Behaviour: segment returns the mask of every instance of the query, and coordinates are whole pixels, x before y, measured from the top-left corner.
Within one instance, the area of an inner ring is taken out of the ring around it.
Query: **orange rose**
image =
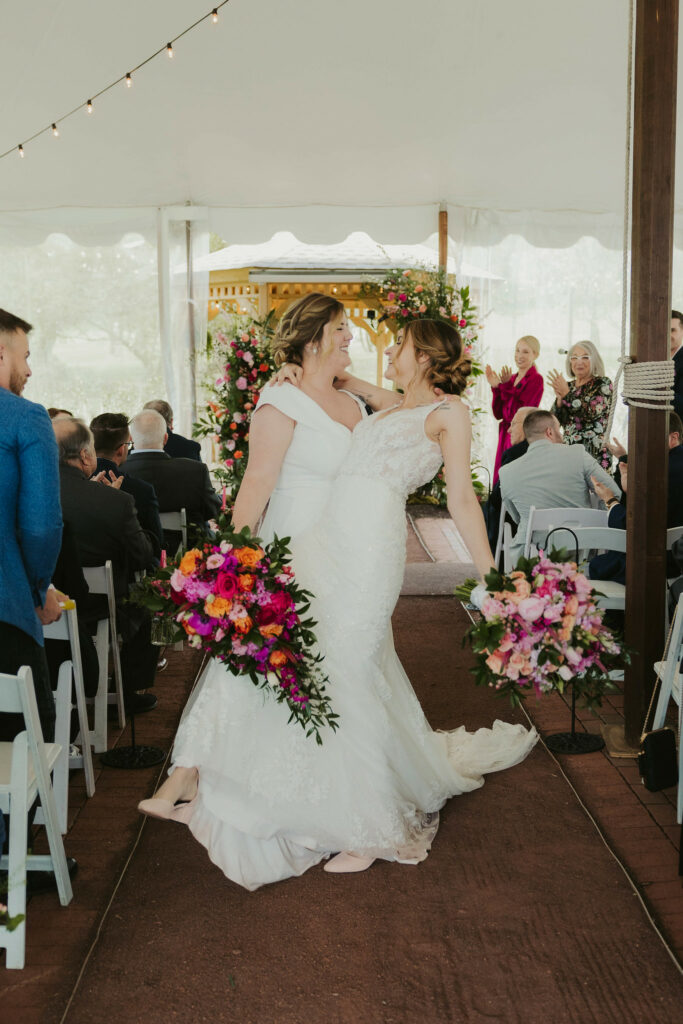
[[[238,584],[240,589],[247,592],[252,591],[256,580],[256,576],[244,573],[238,577]]]
[[[196,630],[190,626],[187,622],[183,621],[181,624],[187,635],[192,635],[196,633]]]
[[[234,451],[234,457],[235,459],[239,459],[243,458],[243,452],[239,450]]]
[[[240,564],[250,569],[258,566],[265,553],[260,547],[256,548],[244,547],[238,549],[234,549],[234,554]]]
[[[221,597],[217,597],[211,602],[206,602],[204,608],[205,613],[210,617],[219,618],[226,617],[232,608],[232,603],[231,601]]]
[[[280,636],[284,626],[274,623],[272,624],[259,627],[260,634],[264,637],[275,636]]]
[[[233,430],[237,429],[237,425],[235,422],[231,422],[229,426],[231,427],[229,428]]]
[[[234,626],[235,630],[240,633],[245,634],[249,632],[254,624],[252,620],[249,616],[245,616],[234,621]]]
[[[284,652],[276,650],[272,652],[269,658],[269,663],[274,667],[281,667],[287,664],[287,658]]]
[[[179,567],[180,570],[184,575],[189,576],[195,571],[197,560],[201,559],[201,552],[197,549],[192,549],[185,554],[181,560]]]

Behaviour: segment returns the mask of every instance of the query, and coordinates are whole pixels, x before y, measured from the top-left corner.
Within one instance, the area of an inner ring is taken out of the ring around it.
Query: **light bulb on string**
[[[90,99],[88,99],[86,105],[86,109],[88,114],[91,114],[93,111],[93,101]]]
[[[166,47],[167,53],[169,58],[173,58],[174,55],[172,43],[169,42]]]
[[[129,89],[132,85],[132,75],[131,73],[127,73],[125,78],[126,84],[126,85]]]
[[[212,19],[213,23],[217,23],[218,19],[218,11],[215,7],[211,12],[212,14]]]
[[[56,137],[60,136],[59,135],[59,131],[57,127],[56,123],[52,123],[51,127],[53,135]]]
[[[24,159],[25,155],[24,148],[22,144],[19,144],[18,149],[19,156]]]

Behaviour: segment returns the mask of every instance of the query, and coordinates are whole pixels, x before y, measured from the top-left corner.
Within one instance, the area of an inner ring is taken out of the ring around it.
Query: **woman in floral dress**
[[[604,363],[595,345],[588,340],[574,344],[569,351],[566,362],[567,379],[558,371],[551,371],[547,378],[557,397],[551,409],[563,428],[566,444],[582,444],[606,471],[611,471],[612,456],[603,440],[608,418],[612,395],[612,382],[604,374]]]

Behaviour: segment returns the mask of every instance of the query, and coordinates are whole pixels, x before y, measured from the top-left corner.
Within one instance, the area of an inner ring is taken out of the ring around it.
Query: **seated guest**
[[[199,443],[174,432],[173,427],[173,410],[169,403],[163,400],[154,400],[147,402],[142,408],[146,410],[151,409],[156,411],[165,419],[167,439],[164,445],[164,450],[171,458],[188,458],[201,462],[201,447]]]
[[[213,518],[220,510],[220,499],[213,489],[206,465],[191,459],[179,458],[172,459],[163,449],[167,435],[165,419],[155,410],[147,409],[134,416],[129,426],[135,447],[124,465],[124,473],[145,480],[154,487],[162,513],[186,509],[188,522],[201,526],[209,519]]]
[[[673,412],[669,414],[668,453],[668,478],[667,529],[683,525],[683,423],[677,413]],[[628,484],[628,463],[621,447],[619,465],[623,494],[620,501],[598,481],[594,481],[594,491],[604,502],[609,512],[608,527],[619,529],[626,529],[626,495]],[[589,574],[592,579],[612,580],[625,585],[626,555],[622,552],[605,552],[593,557],[589,564]],[[668,557],[667,574],[670,578],[678,573],[675,551]]]
[[[519,527],[510,553],[514,563],[523,553],[530,506],[538,508],[573,507],[591,508],[590,496],[593,476],[609,488],[617,499],[621,493],[612,479],[582,445],[565,445],[558,420],[552,413],[542,410],[535,410],[527,415],[523,427],[524,435],[529,444],[527,453],[510,465],[500,468],[501,495],[504,504]]]
[[[163,533],[159,516],[159,506],[153,486],[145,481],[133,476],[124,476],[121,467],[127,458],[131,441],[127,417],[121,413],[104,413],[91,420],[90,427],[93,435],[97,460],[96,474],[105,473],[111,481],[123,476],[121,491],[130,494],[133,498],[139,522],[151,541],[157,558],[163,546]]]
[[[117,602],[117,622],[123,638],[121,657],[125,703],[128,711],[138,712],[151,709],[157,704],[154,695],[137,693],[153,685],[159,649],[150,644],[150,619],[146,612],[126,603],[129,583],[135,570],[154,567],[155,561],[152,545],[137,519],[133,498],[119,489],[123,482],[122,476],[110,484],[89,480],[97,465],[92,433],[83,422],[73,418],[58,418],[52,422],[59,451],[62,514],[74,537],[81,567],[102,565],[108,558],[112,561]],[[80,614],[87,619],[101,618],[106,613],[106,599],[101,595],[90,595],[86,606]]]
[[[536,409],[531,406],[525,406],[518,409],[512,419],[508,430],[510,445],[502,454],[501,465],[506,465],[524,455],[528,449],[528,443],[524,436],[523,425],[527,415]],[[500,520],[501,504],[500,481],[496,480],[489,497],[486,507],[485,516],[487,523],[487,530],[492,552],[496,549]]]

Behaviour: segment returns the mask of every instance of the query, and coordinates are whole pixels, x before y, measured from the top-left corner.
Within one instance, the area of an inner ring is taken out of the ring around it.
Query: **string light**
[[[93,98],[88,99],[85,106],[88,114],[92,114],[94,107],[94,100],[124,81],[129,89],[132,85],[132,75],[145,66],[158,56],[165,50],[169,59],[174,57],[173,44],[182,38],[210,17],[214,23],[218,23],[218,11],[230,1],[223,0],[208,13],[199,18],[165,45],[161,47],[125,74],[98,91],[92,94]],[[83,108],[83,102],[48,125],[38,130],[25,141],[29,143],[50,129],[54,137],[60,136],[58,124],[70,117]],[[24,144],[19,144],[0,154],[0,160],[17,150],[20,157],[25,157]]]

